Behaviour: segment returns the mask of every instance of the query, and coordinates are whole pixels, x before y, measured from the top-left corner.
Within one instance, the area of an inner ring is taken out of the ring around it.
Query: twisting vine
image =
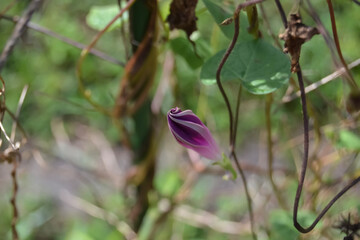
[[[308,160],[309,138],[309,123],[306,105],[306,97],[302,75],[301,69],[299,65],[299,69],[297,73],[300,91],[301,93],[301,99],[303,115],[304,135],[304,153],[302,165],[301,170],[300,178],[294,202],[293,217],[294,226],[295,226],[297,230],[303,233],[307,233],[313,230],[318,223],[326,213],[339,198],[360,181],[360,177],[355,179],[346,186],[338,193],[333,197],[320,213],[309,227],[305,228],[298,222],[298,211],[301,194],[305,178]]]
[[[301,169],[300,177],[295,197],[293,209],[293,221],[294,225],[299,232],[303,233],[307,233],[313,230],[318,223],[327,212],[337,200],[351,188],[355,185],[360,181],[360,177],[356,178],[352,181],[333,197],[329,202],[318,215],[313,222],[309,227],[303,227],[298,221],[298,212],[300,199],[304,183],[307,168],[309,151],[309,119],[307,110],[306,95],[302,73],[301,67],[299,62],[297,62],[296,70],[299,86],[303,117],[304,139],[304,152]],[[276,0],[279,4],[277,4],[278,9],[280,14],[283,20],[285,14],[282,8],[280,1]],[[336,19],[332,19],[332,23],[334,34],[334,38],[337,38],[336,28],[334,24]],[[327,0],[329,5],[330,13],[332,6],[330,0]],[[338,43],[336,43],[338,52],[342,51],[341,50]],[[351,84],[352,87],[357,87],[355,82],[354,84]],[[288,24],[284,23],[284,27],[287,28]],[[300,56],[300,47],[298,53]],[[331,14],[331,18],[333,18],[333,14]],[[339,56],[342,56],[341,52]]]
[[[253,239],[257,240],[257,236],[255,232],[254,216],[252,206],[252,200],[249,192],[248,187],[247,181],[243,170],[240,164],[235,151],[235,146],[237,130],[238,118],[239,109],[240,105],[240,101],[241,87],[239,89],[237,101],[235,119],[232,111],[230,102],[228,97],[221,82],[221,72],[227,60],[234,48],[238,38],[239,34],[239,30],[240,22],[239,17],[240,11],[246,7],[265,1],[263,0],[252,0],[238,5],[235,11],[233,16],[234,28],[234,35],[232,40],[229,46],[220,62],[216,72],[216,82],[219,89],[224,99],[229,115],[229,133],[230,155],[234,160],[239,173],[242,180],[245,192],[247,199],[249,213],[250,217],[251,229]]]

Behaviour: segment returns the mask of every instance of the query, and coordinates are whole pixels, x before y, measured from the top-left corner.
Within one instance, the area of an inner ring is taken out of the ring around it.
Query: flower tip
[[[221,154],[219,148],[207,127],[200,120],[191,110],[187,110],[183,111],[180,108],[176,107],[169,110],[167,115],[168,125],[171,132],[177,141],[183,146],[190,149],[194,150],[202,156],[213,160],[217,160],[221,158]]]

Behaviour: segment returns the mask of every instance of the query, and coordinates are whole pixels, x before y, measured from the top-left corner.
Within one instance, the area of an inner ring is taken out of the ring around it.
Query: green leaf
[[[336,144],[338,147],[343,148],[350,150],[360,151],[360,137],[354,133],[350,131],[346,130],[341,130],[339,133],[339,138]]]
[[[270,212],[270,222],[271,236],[271,240],[296,239],[298,239],[300,234],[293,224],[292,214],[287,211],[278,209]],[[298,222],[303,226],[309,226],[313,222],[316,217],[316,215],[310,212],[306,211],[298,211]],[[321,228],[322,223],[320,222],[317,226],[317,228]]]
[[[168,171],[158,174],[156,178],[155,179],[155,187],[161,195],[169,197],[174,195],[178,191],[182,184],[180,177],[178,172],[174,170],[168,170]]]
[[[213,163],[213,165],[218,165],[224,169],[224,170],[228,171],[232,174],[232,178],[234,181],[237,177],[237,174],[231,163],[230,159],[223,153],[222,156],[222,160],[217,162]]]
[[[193,69],[195,69],[199,67],[203,64],[203,60],[200,56],[196,55],[194,51],[194,47],[192,45],[189,41],[189,40],[182,37],[178,37],[178,38],[173,39],[170,41],[170,45],[174,53],[179,55],[182,56],[189,66]]]
[[[266,94],[274,91],[288,83],[290,75],[290,62],[288,57],[283,53],[262,39],[258,39],[246,42],[242,42],[236,45],[233,50],[223,68],[221,74],[221,81],[232,81],[236,80],[241,82],[248,91],[254,94]],[[216,83],[216,72],[219,64],[226,50],[222,50],[209,59],[205,62],[201,71],[200,77],[204,84],[212,84]]]
[[[183,37],[178,37],[176,38],[171,40],[170,42],[170,46],[173,52],[178,55],[182,57],[192,69],[196,69],[203,65],[205,59],[211,56],[211,50],[210,52],[211,47],[209,45],[203,38],[199,37],[193,41],[195,45],[194,47],[187,38]]]
[[[73,229],[72,231],[68,233],[65,239],[70,240],[80,240],[78,239],[87,240],[95,240],[85,232],[81,230],[77,229]]]
[[[160,214],[159,210],[158,210],[157,206],[155,207],[151,207],[147,210],[142,223],[138,232],[138,239],[141,240],[145,239],[149,239],[149,237],[156,221],[159,218]]]
[[[224,20],[233,17],[234,12],[235,10],[235,6],[233,5],[229,5],[223,4],[223,2],[216,0],[203,0],[204,3],[206,7],[220,28],[221,30],[227,38],[232,39],[234,34],[234,25],[233,23],[228,25],[220,25]],[[251,35],[247,33],[247,30],[249,26],[247,18],[245,12],[240,12],[240,26],[239,39],[244,40],[249,40],[253,39]]]
[[[89,12],[86,17],[86,23],[92,28],[100,31],[118,14],[120,10],[118,5],[114,4],[115,5],[97,6],[92,6]],[[107,30],[110,31],[118,27],[120,27],[123,21],[128,21],[128,12],[126,11],[121,18],[120,18],[112,24],[112,26]]]
[[[295,239],[297,239],[300,234],[299,233],[295,228],[293,225],[291,214],[283,210],[275,210],[270,213],[270,221],[271,236],[271,240]]]

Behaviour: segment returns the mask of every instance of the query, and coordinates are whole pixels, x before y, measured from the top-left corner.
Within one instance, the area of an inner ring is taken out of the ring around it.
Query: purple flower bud
[[[174,136],[177,141],[183,146],[187,148],[191,149],[195,151],[199,154],[209,159],[216,160],[221,159],[221,154],[218,146],[207,127],[203,124],[199,118],[190,110],[180,111],[182,110],[177,107],[172,109],[167,113],[168,125],[171,132]]]

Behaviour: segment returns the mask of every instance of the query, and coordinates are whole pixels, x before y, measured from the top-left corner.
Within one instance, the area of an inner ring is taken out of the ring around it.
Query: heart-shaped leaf
[[[221,81],[232,81],[236,80],[241,82],[248,91],[254,94],[266,94],[272,92],[286,84],[290,76],[290,63],[289,59],[285,54],[262,39],[245,42],[242,42],[236,45],[233,50],[223,68],[221,74]],[[202,68],[200,77],[204,84],[211,84],[216,83],[216,72],[219,64],[226,50],[222,50],[206,61]]]

